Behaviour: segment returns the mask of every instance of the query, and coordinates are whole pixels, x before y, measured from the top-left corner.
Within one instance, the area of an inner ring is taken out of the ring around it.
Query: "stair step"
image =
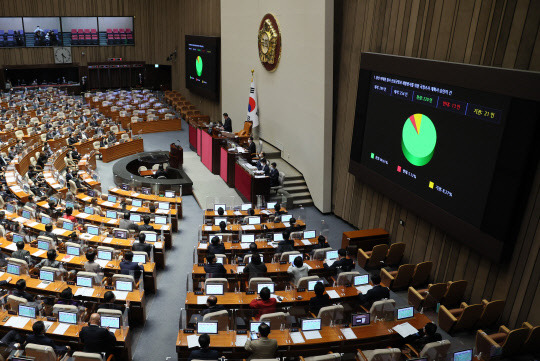
[[[284,186],[285,191],[286,191],[292,194],[301,193],[309,193],[308,189],[306,185],[302,185],[304,186],[295,186],[291,187],[287,186]]]
[[[311,196],[309,192],[301,192],[299,193],[295,193],[290,195],[290,198],[294,199],[298,199],[311,198]]]
[[[286,179],[283,184],[285,188],[286,187],[291,187],[302,186],[306,186],[306,182],[302,180],[288,180]]]
[[[285,181],[290,181],[294,180],[296,181],[300,180],[304,181],[304,179],[302,175],[294,176],[289,176],[285,175]],[[278,168],[279,170],[279,167]]]

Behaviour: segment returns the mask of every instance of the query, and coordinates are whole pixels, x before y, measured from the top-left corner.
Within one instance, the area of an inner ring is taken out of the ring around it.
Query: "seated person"
[[[211,243],[208,248],[208,253],[219,254],[225,254],[225,248],[224,244],[220,242],[220,238],[218,236],[214,236],[211,240]]]
[[[74,295],[70,286],[61,291],[58,301],[55,303],[60,304],[66,305],[79,306],[79,302],[73,299]]]
[[[41,232],[40,231],[40,236],[45,236],[53,239],[54,243],[54,245],[58,245],[58,240],[57,236],[53,233],[53,227],[52,223],[49,223],[45,225],[45,230]]]
[[[423,329],[422,329],[416,334],[409,336],[404,339],[404,343],[411,344],[419,353],[426,344],[433,342],[441,341],[442,337],[440,333],[437,332],[437,324],[430,322],[425,325]]]
[[[339,259],[337,260],[330,266],[327,264],[327,260],[325,258],[323,265],[325,269],[328,269],[334,271],[338,274],[342,272],[348,272],[353,270],[355,266],[353,260],[349,258],[347,258],[347,253],[345,249],[339,249],[338,251],[338,255]]]
[[[215,255],[212,253],[208,253],[206,257],[207,262],[208,263],[204,265],[204,269],[207,275],[207,278],[225,278],[227,273],[226,269],[225,268],[221,263],[217,263]]]
[[[80,341],[83,345],[83,351],[91,353],[99,353],[112,354],[116,343],[116,338],[114,334],[105,328],[101,327],[101,318],[99,314],[95,313],[90,316],[89,325],[82,328],[79,334]]]
[[[268,173],[269,178],[270,182],[270,187],[277,187],[279,184],[279,172],[277,169],[277,164],[274,162],[272,162]]]
[[[213,350],[209,348],[210,342],[210,336],[207,334],[200,335],[198,341],[201,349],[192,350],[189,356],[188,361],[197,360],[218,360],[219,356],[219,352],[217,350]]]
[[[217,211],[219,217],[220,215],[220,217],[223,216],[225,213],[225,209],[224,211],[223,207],[219,207]]]
[[[57,268],[61,268],[62,263],[56,260],[57,256],[56,250],[50,248],[47,252],[47,259],[44,259],[39,262],[36,266],[37,268],[41,268],[45,266],[48,267]]]
[[[33,324],[32,329],[33,330],[32,334],[28,335],[26,339],[27,344],[31,343],[41,345],[48,346],[52,347],[57,355],[61,355],[66,353],[70,349],[68,346],[56,345],[50,338],[45,335],[45,325],[43,321],[37,321]]]
[[[134,244],[133,243],[132,249],[133,251],[137,251],[146,252],[149,258],[154,246],[151,244],[145,244],[146,236],[144,233],[140,233],[138,237],[139,242]]]
[[[294,251],[294,241],[290,239],[290,231],[286,229],[283,233],[283,240],[278,243],[278,247],[276,249],[276,254],[281,254],[281,253]]]
[[[73,211],[73,208],[69,207],[65,209],[65,216],[64,214],[63,218],[68,220],[74,223],[76,222],[76,218],[72,215]]]
[[[244,225],[250,224],[249,223],[249,217],[251,217],[255,216],[255,212],[253,208],[249,208],[247,211],[247,216],[243,218],[242,223]]]
[[[143,270],[144,272],[144,267],[142,263],[133,262],[133,252],[129,250],[124,252],[123,260],[120,263],[121,273],[128,275],[132,274],[137,282],[141,274]]]
[[[308,272],[309,268],[306,264],[304,264],[302,256],[298,255],[300,256],[295,257],[293,261],[293,264],[288,267],[287,273],[292,275],[292,277],[291,281],[295,286],[300,279],[300,278],[308,276]]]
[[[271,293],[268,287],[263,287],[260,292],[259,297],[258,297],[250,302],[249,306],[253,309],[258,311],[254,318],[258,321],[263,314],[272,313],[276,312],[276,306],[277,302],[276,298],[271,297]]]
[[[317,282],[314,288],[315,296],[310,299],[309,306],[309,312],[310,312],[317,316],[321,308],[331,305],[331,300],[329,295],[325,293],[325,285],[321,282]]]
[[[103,299],[104,303],[102,303],[98,304],[97,309],[113,309],[118,310],[124,312],[125,308],[129,308],[130,302],[131,301],[127,300],[125,305],[121,304],[117,304],[115,303],[116,299],[114,292],[110,291],[106,291],[103,297]]]
[[[282,214],[281,207],[281,205],[278,201],[274,206],[274,215],[276,216],[280,216],[278,215]]]
[[[263,322],[259,327],[258,331],[259,338],[255,340],[251,340],[249,336],[244,347],[246,350],[251,352],[250,356],[247,360],[266,359],[273,359],[278,347],[277,340],[273,339],[269,339],[268,336],[271,330],[270,326]]]
[[[155,231],[154,227],[151,225],[150,224],[150,216],[146,215],[143,218],[143,225],[138,226],[140,232],[141,231]],[[150,211],[152,211],[152,207],[153,205],[151,202],[150,207]],[[154,212],[155,210],[155,205],[154,207]]]
[[[25,241],[19,241],[16,243],[17,251],[13,252],[11,256],[13,258],[20,259],[26,261],[30,266],[31,262],[31,256],[29,251],[24,249],[25,245]]]
[[[326,248],[330,248],[330,246],[325,236],[321,235],[319,235],[317,244],[313,246],[313,250]],[[312,254],[315,252],[313,251],[310,253]]]
[[[158,179],[160,177],[165,177],[166,179],[167,174],[164,169],[163,164],[160,164],[158,169],[154,175],[154,179]]]
[[[388,288],[381,285],[381,278],[377,273],[370,278],[373,284],[373,288],[368,291],[364,294],[360,293],[358,296],[359,304],[369,309],[374,302],[384,299],[388,299],[390,297],[390,293]]]
[[[222,305],[218,305],[217,302],[218,301],[216,296],[212,295],[207,298],[207,303],[206,301],[207,308],[201,311],[201,316],[203,316],[210,313],[221,311],[227,309]]]
[[[100,265],[99,264],[95,262],[96,255],[97,255],[94,249],[93,248],[89,248],[86,253],[87,262],[85,262],[84,266],[84,270],[87,272],[91,272],[98,273],[102,271],[102,269]]]
[[[245,273],[249,275],[249,279],[256,277],[263,277],[267,273],[267,269],[266,265],[262,262],[261,257],[258,253],[256,253],[252,255],[251,260],[248,264],[243,270],[243,273]]]
[[[221,221],[219,224],[220,229],[220,233],[226,233],[226,229],[227,223],[225,221]]]
[[[26,282],[24,279],[20,279],[15,283],[15,288],[12,293],[13,296],[24,298],[29,302],[33,302],[35,300],[35,296],[27,292],[26,291]]]
[[[139,226],[132,221],[130,219],[130,213],[128,212],[124,212],[123,215],[123,219],[120,219],[118,228],[123,229],[130,230],[134,230],[135,232],[139,231]]]
[[[257,170],[263,170],[263,161],[265,161],[265,154],[264,152],[260,152],[258,155],[258,159],[259,158],[256,164]]]

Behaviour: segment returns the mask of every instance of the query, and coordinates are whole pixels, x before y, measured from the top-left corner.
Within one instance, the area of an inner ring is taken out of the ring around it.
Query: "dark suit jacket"
[[[204,269],[207,274],[211,274],[211,278],[216,278],[225,277],[227,272],[225,268],[222,264],[218,263],[214,263],[212,264],[206,264],[204,265]]]
[[[269,175],[270,179],[270,186],[273,187],[278,186],[279,182],[279,172],[277,169],[273,168],[274,169],[270,169]]]
[[[325,293],[321,296],[315,296],[310,299],[309,306],[309,311],[313,313],[316,317],[317,316],[321,308],[324,307],[331,305],[331,300],[329,295]]]
[[[216,360],[220,357],[218,352],[217,350],[205,349],[199,349],[197,350],[193,350],[190,354],[188,360],[188,361],[195,360]]]
[[[133,244],[132,249],[134,251],[139,251],[146,252],[150,257],[150,253],[153,248],[153,246],[152,244],[142,243],[136,242],[138,243]]]
[[[369,307],[375,302],[381,300],[390,296],[389,289],[383,286],[379,285],[375,285],[372,289],[366,292],[366,294],[358,294],[359,299],[359,303],[364,306]]]
[[[228,132],[232,132],[232,122],[230,118],[228,117],[226,118],[225,118],[223,126],[224,127],[224,131]]]
[[[252,142],[249,146],[248,150],[250,159],[252,158],[252,155],[256,153],[256,146],[254,142]]]
[[[57,354],[61,354],[67,352],[67,348],[64,346],[56,345],[51,339],[44,335],[37,335],[31,334],[27,336],[27,343],[29,343],[41,345],[48,346],[52,347]]]
[[[219,254],[225,254],[225,246],[221,243],[216,246],[215,246],[212,244],[211,243],[208,247],[208,253]]]
[[[200,312],[202,313],[199,313],[203,316],[209,313],[217,312],[219,311],[226,310],[226,308],[222,305],[218,305],[220,304],[213,306],[206,309]]]
[[[284,241],[286,240],[278,242],[278,248],[277,246],[275,253],[280,254],[278,253],[289,252],[294,251],[294,241]]]
[[[147,225],[143,224],[138,226],[140,232],[141,231],[155,231],[154,227],[151,225]]]
[[[324,268],[332,270],[336,270],[337,273],[343,272],[347,272],[351,271],[354,267],[354,263],[352,259],[344,258],[340,260],[336,260],[331,266],[329,266],[325,263],[323,264]]]
[[[135,280],[138,280],[141,274],[142,269],[143,271],[143,266],[139,266],[139,264],[135,262],[122,261],[120,264],[121,273],[128,275],[132,273],[129,271],[134,271],[134,276]]]
[[[270,172],[270,168],[267,163],[262,170],[264,171],[264,174],[268,176]]]
[[[260,265],[256,265],[251,262],[244,268],[243,273],[249,274],[249,278],[258,277],[264,277],[267,271],[267,266],[263,263],[258,264]]]
[[[104,352],[109,354],[113,351],[116,341],[114,334],[110,332],[105,328],[95,325],[90,325],[82,328],[79,335],[82,342],[84,346],[84,352],[88,352],[99,353]]]

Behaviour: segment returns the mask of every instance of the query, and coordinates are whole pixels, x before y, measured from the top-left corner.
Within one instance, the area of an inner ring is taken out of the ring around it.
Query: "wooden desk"
[[[105,163],[130,155],[139,153],[144,151],[144,146],[142,137],[139,139],[133,139],[124,143],[117,143],[114,145],[100,148],[100,152],[102,155],[102,161]]]
[[[239,210],[225,210],[223,216],[220,216],[217,211],[209,210],[208,209],[204,211],[204,216],[205,220],[210,220],[216,217],[226,217],[231,220],[243,219],[243,218],[248,216],[248,212]],[[267,219],[275,214],[275,209],[264,209],[254,208],[254,216],[259,216],[263,219]],[[281,207],[280,212],[283,214],[287,214],[288,212],[285,207]]]
[[[390,240],[389,232],[381,228],[373,229],[362,230],[343,232],[341,248],[348,249],[346,248],[352,247],[359,248],[365,251],[371,251],[374,246],[380,244],[388,244]],[[352,252],[355,254],[357,252]]]
[[[182,219],[182,197],[177,197],[171,198],[152,194],[148,195],[133,191],[126,191],[115,187],[109,190],[109,194],[118,195],[123,197],[141,199],[145,201],[164,202],[168,202],[172,204],[175,204],[178,212],[178,217]]]
[[[235,185],[235,168],[237,153],[235,152],[228,151],[227,148],[222,146],[220,149],[220,176],[226,183],[229,187],[233,188]]]
[[[181,131],[181,119],[175,118],[176,119],[171,119],[152,121],[135,122],[131,122],[131,126],[132,134],[136,135],[141,134],[160,132],[173,131]]]
[[[203,164],[214,174],[220,175],[220,151],[222,142],[225,138],[215,135],[208,134],[207,130],[203,130],[201,134],[201,141],[200,145],[201,151],[201,159]]]
[[[290,336],[291,330],[272,330],[269,337],[278,341],[278,356],[305,356],[325,354],[329,351],[340,352],[356,352],[357,348],[366,349],[384,348],[397,345],[403,339],[392,328],[407,321],[414,327],[419,330],[431,321],[424,314],[416,314],[413,318],[401,321],[381,321],[365,326],[351,328],[357,338],[348,340],[342,334],[339,326],[331,327],[323,327],[320,333],[323,338],[308,340],[299,344],[293,343]],[[218,335],[210,335],[210,347],[226,354],[229,359],[249,358],[249,354],[242,346],[236,346],[236,331],[220,331]],[[191,351],[188,347],[187,338],[191,334],[185,334],[181,329],[178,334],[176,345],[179,360],[185,360]]]
[[[287,229],[290,229],[289,224],[281,223],[267,222],[259,225],[255,225],[251,226],[249,225],[231,224],[227,225],[225,233],[233,233],[233,238],[238,237],[238,233],[241,229],[244,233],[248,233],[250,234],[254,233],[273,232],[281,232]],[[211,226],[203,225],[201,229],[203,238],[208,237],[213,234],[217,233],[221,233],[219,226]],[[292,231],[300,231],[306,228],[305,222],[301,220],[298,220],[295,225]]]
[[[270,191],[270,182],[269,177],[258,178],[252,175],[237,162],[235,165],[235,187],[240,193],[247,201],[255,202],[257,198],[256,195],[261,195],[268,196]]]

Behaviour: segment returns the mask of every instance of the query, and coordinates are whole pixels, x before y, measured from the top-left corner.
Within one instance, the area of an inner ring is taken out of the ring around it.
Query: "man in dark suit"
[[[208,248],[208,253],[217,254],[225,254],[225,247],[222,242],[221,244],[219,237],[218,236],[215,236],[211,238],[211,243]]]
[[[375,286],[364,294],[359,294],[358,296],[359,300],[359,304],[369,309],[374,302],[390,297],[389,288],[385,287],[380,284],[381,280],[380,276],[376,274],[371,277],[372,283]]]
[[[146,244],[145,242],[146,236],[144,233],[140,233],[138,238],[140,242],[133,244],[132,249],[134,251],[139,251],[146,252],[150,258],[150,254],[153,248],[153,244]]]
[[[339,259],[333,262],[333,264],[329,266],[326,259],[324,260],[323,267],[330,270],[335,271],[337,275],[338,274],[342,272],[348,272],[353,270],[354,268],[354,263],[352,259],[348,258],[347,257],[347,253],[345,249],[339,249],[338,251],[338,255]]]
[[[150,224],[150,216],[146,215],[143,218],[143,225],[139,225],[139,231],[155,231],[154,227],[151,225]],[[152,203],[151,205],[153,205]]]
[[[207,298],[207,302],[206,303],[208,308],[202,311],[201,312],[201,316],[203,316],[210,313],[221,311],[227,309],[222,305],[218,305],[217,302],[217,297],[213,295]]]
[[[248,139],[248,156],[250,160],[251,160],[256,153],[256,146],[254,142],[253,136],[250,136]]]
[[[269,176],[270,170],[270,166],[269,168],[268,161],[266,160],[263,161],[262,170],[264,171],[264,175]]]
[[[212,350],[209,348],[210,342],[210,336],[207,334],[203,334],[198,338],[200,349],[192,351],[189,356],[188,361],[195,360],[218,360],[219,354],[217,350]]]
[[[124,260],[120,262],[120,265],[121,273],[124,274],[128,275],[133,274],[134,277],[136,281],[138,280],[140,276],[142,271],[144,270],[143,265],[144,264],[140,263],[133,262],[133,252],[128,250],[124,254],[123,259]]]
[[[325,291],[325,287],[322,282],[317,282],[314,288],[315,296],[310,299],[309,304],[309,311],[317,316],[319,312],[322,307],[331,306],[331,301],[330,297]]]
[[[204,265],[204,269],[206,273],[207,274],[212,278],[222,278],[226,277],[227,272],[225,268],[221,263],[217,263],[215,255],[213,253],[209,253],[206,257],[208,263]]]
[[[223,113],[224,120],[223,125],[223,127],[224,131],[232,133],[232,122],[227,113]]]
[[[279,172],[277,169],[277,165],[274,161],[273,163],[272,161],[269,173],[270,181],[270,186],[273,187],[278,186],[279,184]]]
[[[65,346],[57,345],[48,337],[45,334],[45,326],[43,321],[37,321],[32,325],[33,334],[29,335],[26,340],[28,345],[28,343],[49,346],[53,348],[56,354],[60,355],[65,353],[69,351],[69,347]]]
[[[97,309],[111,309],[118,310],[124,312],[125,308],[129,308],[130,302],[131,301],[127,300],[125,305],[115,303],[116,299],[116,297],[112,291],[107,291],[104,295],[104,303],[102,303],[98,304]]]
[[[100,326],[100,314],[95,313],[90,316],[89,324],[81,329],[79,336],[81,341],[84,346],[82,351],[93,353],[104,353],[109,354],[113,353],[116,340],[114,334],[107,329]]]

